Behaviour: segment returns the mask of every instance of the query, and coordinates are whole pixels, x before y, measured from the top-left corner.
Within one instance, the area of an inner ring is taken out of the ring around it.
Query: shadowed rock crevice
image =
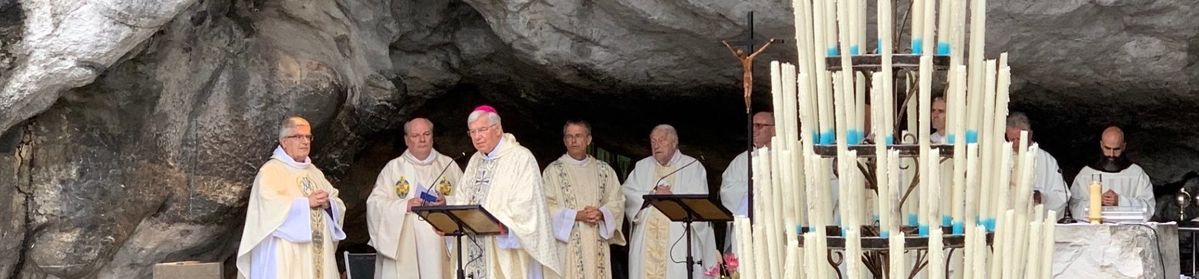
[[[757,59],[755,105],[768,107],[768,61],[796,59],[790,3],[774,1],[564,1],[318,0],[28,1],[0,0],[0,216],[25,216],[0,220],[0,251],[18,251],[15,257],[0,257],[0,276],[11,278],[148,278],[153,263],[186,260],[231,262],[237,247],[249,189],[257,170],[277,144],[278,121],[296,113],[311,120],[316,137],[313,158],[338,187],[349,208],[345,246],[367,242],[363,204],[382,165],[403,151],[402,123],[415,116],[428,116],[436,124],[437,149],[448,155],[474,152],[466,135],[465,117],[476,104],[492,104],[503,114],[506,131],[517,135],[544,166],[562,154],[561,125],[566,119],[581,118],[593,122],[596,146],[637,160],[649,155],[648,133],[655,124],[668,123],[679,128],[682,152],[705,159],[712,189],[719,185],[718,175],[745,144],[745,117],[740,96],[740,67],[719,40],[744,45],[746,12],[755,10],[757,38],[786,38]],[[1029,113],[1039,142],[1060,161],[1069,182],[1077,169],[1097,156],[1098,133],[1107,122],[1123,124],[1128,135],[1130,155],[1160,184],[1199,167],[1199,132],[1195,131],[1199,54],[1199,4],[1184,1],[1080,2],[991,0],[988,27],[988,57],[1007,50],[1013,70],[1012,109]],[[27,10],[45,14],[46,18],[28,18]],[[51,29],[46,21],[62,23],[60,29]]]

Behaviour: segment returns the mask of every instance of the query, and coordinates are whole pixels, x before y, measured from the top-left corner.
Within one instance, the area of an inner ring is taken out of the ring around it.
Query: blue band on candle
[[[953,218],[949,215],[943,215],[942,218],[941,222],[941,226],[952,226],[953,222]]]
[[[835,132],[833,129],[829,129],[820,135],[820,144],[825,145],[830,145],[835,143]]]
[[[827,56],[830,57],[839,57],[839,48],[835,47],[831,47],[827,49]]]
[[[848,235],[847,230],[846,228],[842,227],[841,228],[841,236],[846,236]]]
[[[880,233],[880,237],[883,238],[889,238],[890,234],[888,230],[882,230]]]
[[[929,235],[929,227],[930,226],[921,224],[921,225],[918,226],[918,232],[920,236],[925,237]]]
[[[908,225],[915,225],[918,223],[918,219],[917,215],[913,213],[908,215]]]
[[[948,134],[945,139],[947,140],[943,143],[950,144],[956,144],[955,140],[956,140],[955,134]]]
[[[796,233],[800,235],[804,232],[804,225],[800,224],[801,225],[796,225]]]
[[[950,55],[951,49],[951,45],[947,42],[938,42],[936,48],[936,55],[942,56],[946,56]]]
[[[850,54],[851,56],[855,56],[860,55],[860,46],[855,44],[850,46]]]
[[[813,140],[813,144],[820,144],[821,135],[822,134],[816,131],[813,131],[811,136],[810,139],[812,142]]]
[[[891,146],[889,145],[894,145],[894,139],[892,135],[888,135],[886,136],[885,137],[885,141],[886,145]]]
[[[952,233],[956,235],[961,235],[965,233],[965,227],[963,223],[961,222],[953,222],[953,226],[952,224],[953,229]]]
[[[996,220],[993,218],[986,218],[988,219],[983,219],[981,222],[985,229],[990,232],[994,232],[995,230],[995,226]]]
[[[882,42],[881,40],[876,42],[876,52],[881,54],[882,53],[883,45],[883,40]]]
[[[847,144],[851,145],[855,145],[860,143],[862,138],[861,133],[855,129],[851,129],[847,131]]]
[[[968,130],[966,133],[966,138],[967,144],[970,144],[977,143],[978,139],[978,132],[975,130]]]
[[[913,38],[911,42],[912,50],[912,54],[919,55],[922,53],[922,38],[916,37],[918,38]]]

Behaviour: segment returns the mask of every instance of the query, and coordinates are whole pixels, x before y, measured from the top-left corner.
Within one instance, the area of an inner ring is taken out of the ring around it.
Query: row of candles
[[[1010,75],[1005,52],[998,60],[983,60],[983,49],[986,0],[973,1],[969,59],[963,64],[960,48],[965,20],[962,1],[913,1],[913,52],[920,54],[916,102],[908,102],[907,115],[909,129],[916,128],[917,158],[901,157],[899,151],[888,147],[895,142],[896,101],[890,43],[878,43],[883,70],[871,74],[869,88],[864,74],[852,70],[851,55],[839,55],[842,71],[829,71],[825,61],[846,49],[855,56],[865,42],[865,0],[797,0],[793,1],[799,60],[798,65],[771,62],[771,89],[778,132],[770,147],[757,150],[752,161],[754,180],[754,218],[737,217],[735,223],[737,251],[745,278],[830,278],[835,272],[827,262],[829,252],[825,225],[838,225],[845,240],[845,274],[850,278],[864,278],[862,237],[864,226],[878,225],[880,238],[888,239],[889,269],[884,271],[892,278],[906,278],[913,263],[905,265],[904,246],[910,236],[901,231],[906,216],[920,236],[929,238],[927,274],[932,278],[944,278],[945,264],[942,226],[952,227],[952,234],[964,235],[964,254],[954,263],[957,277],[1000,278],[1005,275],[1048,277],[1052,252],[1053,221],[1031,202],[1035,147],[1026,146],[1028,136],[1022,132],[1016,154],[1004,137]],[[933,55],[950,55],[948,74],[946,144],[934,149],[929,137],[931,130],[930,108],[934,74]],[[873,136],[876,195],[865,187],[867,179],[859,170],[859,162],[869,162],[869,155],[850,150],[848,145],[861,143],[867,136]],[[891,1],[877,1],[877,23],[891,23]],[[878,24],[878,42],[894,41],[891,24]],[[836,161],[815,154],[817,145],[836,145]],[[906,185],[917,180],[916,196],[903,201]],[[943,163],[942,148],[953,148],[951,159]],[[988,249],[986,234],[994,234],[994,249]],[[837,191],[831,194],[834,167],[836,171]],[[937,44],[922,44],[924,38],[935,38]],[[865,126],[868,116],[873,127]]]

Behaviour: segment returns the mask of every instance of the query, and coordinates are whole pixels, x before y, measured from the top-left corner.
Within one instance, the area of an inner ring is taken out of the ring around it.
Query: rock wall
[[[719,40],[744,41],[746,11],[756,11],[756,37],[788,39],[759,58],[758,73],[769,60],[794,61],[793,28],[789,5],[779,1],[639,0],[594,1],[294,0],[118,0],[86,1],[0,0],[0,217],[0,248],[0,278],[148,278],[153,263],[182,260],[227,261],[234,257],[251,178],[274,146],[278,120],[295,113],[311,119],[316,137],[314,160],[330,175],[350,207],[347,245],[366,242],[362,203],[383,163],[403,151],[400,124],[414,116],[430,116],[436,125],[438,149],[449,155],[472,151],[464,132],[467,110],[480,103],[494,103],[505,117],[505,128],[533,150],[543,165],[561,155],[560,124],[569,117],[592,120],[598,146],[636,159],[648,155],[647,131],[657,123],[671,123],[680,129],[683,153],[703,156],[709,173],[714,179],[743,145],[744,108],[740,104],[739,67]],[[1039,141],[1058,158],[1068,177],[1096,154],[1097,132],[1108,122],[1127,126],[1130,151],[1157,182],[1168,181],[1199,165],[1193,109],[1199,100],[1190,84],[1199,80],[1199,6],[1185,1],[1037,1],[989,0],[988,57],[1007,50],[1014,73],[1013,109],[1029,112]],[[759,93],[755,102],[765,107],[769,96]],[[765,92],[765,74],[759,74],[758,91]]]

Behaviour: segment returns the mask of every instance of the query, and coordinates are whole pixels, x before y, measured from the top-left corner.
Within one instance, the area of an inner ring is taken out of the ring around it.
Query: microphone
[[[426,191],[421,193],[421,199],[427,202],[436,202],[437,197],[427,193],[429,191],[435,189],[437,183],[448,169],[448,166],[455,165],[457,160],[465,156],[465,152],[461,152],[458,156],[452,158],[450,163],[443,167],[441,171],[435,179],[431,181],[431,183],[430,187],[426,188]]]
[[[678,172],[687,167],[697,162],[705,156],[701,155],[700,154],[700,159],[695,159],[681,167],[678,168],[663,176],[656,182],[654,184],[655,187],[663,180]]]
[[[685,168],[686,168],[704,158],[703,154],[702,156],[701,154],[699,159],[695,159],[692,161],[678,168],[663,176],[654,183],[654,187],[657,187],[661,181],[680,171]],[[643,203],[641,209],[644,209],[648,207],[650,203]],[[650,194],[654,193],[653,192],[652,190]]]

